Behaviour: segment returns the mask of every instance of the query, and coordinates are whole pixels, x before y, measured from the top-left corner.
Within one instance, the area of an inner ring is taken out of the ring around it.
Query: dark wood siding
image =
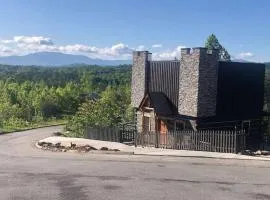
[[[179,83],[179,79],[180,61],[150,61],[149,64],[149,92],[161,92],[165,94],[171,102],[175,110],[176,109],[177,111],[178,103]]]
[[[264,64],[250,63],[224,62],[220,62],[218,72],[218,81],[217,104],[217,116],[225,120],[244,119],[256,118],[261,116],[263,108],[264,92],[264,84],[265,66]]]

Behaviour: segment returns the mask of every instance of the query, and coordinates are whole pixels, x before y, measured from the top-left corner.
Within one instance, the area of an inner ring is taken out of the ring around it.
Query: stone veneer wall
[[[136,51],[134,52],[133,53],[133,58],[132,75],[132,79],[131,98],[131,103],[133,107],[137,107],[138,108],[144,96],[147,89],[147,85],[146,80],[147,82],[148,59],[148,54],[150,54],[146,51]]]
[[[140,111],[138,111],[136,112],[137,118],[136,124],[137,122],[136,126],[138,127],[136,127],[138,132],[141,133],[142,132],[143,124],[142,125],[143,113]]]
[[[150,130],[148,130],[153,132],[156,131],[156,122],[155,115],[154,111],[148,112],[137,111],[137,122],[136,127],[137,125],[137,130],[138,132],[142,132],[143,130],[143,116],[148,117],[149,117],[149,124],[150,122],[149,126]]]
[[[216,50],[211,52],[211,54],[207,53],[207,49],[202,49],[204,50],[201,50],[200,62],[199,73],[198,104],[198,114],[197,112],[198,117],[211,116],[216,116],[217,91],[218,69],[218,51]]]
[[[181,50],[181,56],[179,88],[179,97],[178,110],[179,114],[184,115],[195,117],[201,117],[214,116],[216,112],[217,81],[218,57],[217,51],[208,52],[206,48],[194,48],[192,53],[190,48],[186,48]]]
[[[190,55],[190,48],[186,48],[181,50],[180,72],[179,81],[179,95],[178,110],[179,114],[183,115],[192,116],[196,117],[198,112],[197,111],[198,94],[199,76],[199,64],[200,58],[199,60],[200,55],[198,52],[194,52]]]

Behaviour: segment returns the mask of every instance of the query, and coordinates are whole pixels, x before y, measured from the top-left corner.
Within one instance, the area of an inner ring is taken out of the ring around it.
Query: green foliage
[[[205,47],[211,50],[214,49],[220,50],[219,51],[219,59],[223,61],[231,61],[231,57],[227,50],[220,44],[217,38],[214,34],[211,34],[207,39],[205,43]]]
[[[72,126],[80,126],[80,119],[72,119],[73,115],[89,118],[83,110],[91,108],[90,102],[94,102],[93,106],[100,110],[98,117],[92,119],[97,124],[102,124],[111,125],[117,123],[125,118],[125,107],[129,102],[130,86],[125,86],[130,84],[131,80],[131,70],[130,66],[126,65],[115,67],[81,66],[72,67],[52,68],[29,66],[24,67],[20,66],[12,66],[0,65],[0,129],[5,130],[21,129],[25,127],[31,126],[55,119],[70,118]],[[101,116],[100,112],[109,113]],[[118,88],[118,90],[111,89]],[[73,123],[75,120],[77,124]]]
[[[130,110],[130,86],[123,86],[115,88],[108,86],[101,94],[101,98],[95,101],[89,100],[82,104],[75,116],[71,119],[69,125],[68,123],[67,130],[68,130],[75,134],[76,137],[83,137],[84,130],[88,126],[115,126],[127,121],[131,120],[132,115],[129,114]]]

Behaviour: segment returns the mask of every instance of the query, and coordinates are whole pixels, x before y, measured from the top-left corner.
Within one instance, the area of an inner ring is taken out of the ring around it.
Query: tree
[[[216,49],[219,51],[219,59],[223,61],[231,61],[231,57],[227,50],[220,44],[217,38],[214,34],[211,34],[207,39],[205,43],[205,47],[209,49],[209,50]]]
[[[76,133],[83,133],[85,125],[114,126],[130,120],[132,116],[132,110],[129,108],[130,100],[131,65],[123,65],[116,67],[104,67],[91,65],[87,66],[83,65],[74,67],[66,67],[56,68],[52,67],[24,66],[9,66],[0,64],[0,129],[5,131],[30,126],[47,121],[58,119],[67,119],[71,120],[69,124]]]

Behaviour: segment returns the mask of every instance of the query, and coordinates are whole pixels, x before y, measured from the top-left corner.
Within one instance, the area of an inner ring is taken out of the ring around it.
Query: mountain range
[[[105,66],[114,66],[122,64],[131,64],[131,60],[111,60],[93,59],[86,56],[81,55],[77,55],[67,54],[56,52],[37,52],[39,53],[34,53],[26,55],[20,56],[12,56],[0,57],[0,64],[15,65],[27,65],[48,66],[60,66],[78,64],[98,65]]]
[[[0,64],[13,65],[25,65],[30,66],[28,65],[45,66],[62,66],[78,64],[96,65],[105,66],[115,66],[123,64],[132,64],[131,60],[106,60],[89,58],[89,57],[81,55],[66,54],[57,52],[37,52],[39,53],[34,53],[21,56],[12,56],[0,57]],[[248,62],[248,61],[241,59],[233,59],[233,61],[238,62]]]

